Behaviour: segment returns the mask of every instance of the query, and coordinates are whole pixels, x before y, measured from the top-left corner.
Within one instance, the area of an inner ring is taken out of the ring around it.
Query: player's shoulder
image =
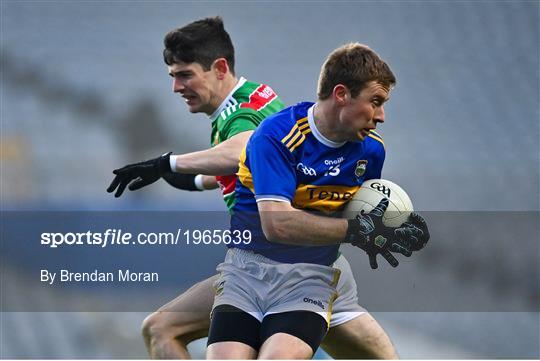
[[[374,130],[371,130],[368,135],[365,139],[364,142],[366,151],[370,153],[380,154],[384,154],[385,152],[385,143],[382,136],[379,132],[375,132]]]
[[[240,118],[245,117],[249,119],[256,118],[261,120],[270,114],[280,110],[285,106],[274,91],[267,85],[249,81],[242,76],[232,93],[225,99],[220,107],[211,118],[224,123],[231,119]]]
[[[240,102],[247,103],[256,96],[263,99],[272,99],[278,96],[273,89],[269,85],[261,83],[250,81],[242,77],[239,82],[240,86],[236,89],[233,96]]]
[[[269,136],[278,140],[287,145],[291,140],[300,138],[305,130],[309,129],[307,116],[308,110],[313,104],[312,102],[302,102],[286,108],[266,118],[261,124],[253,136]]]
[[[282,101],[277,94],[269,85],[246,80],[242,78],[242,85],[234,93],[233,98],[239,103],[239,107],[243,109],[251,109],[257,112],[268,115],[269,114],[282,109],[284,105]]]

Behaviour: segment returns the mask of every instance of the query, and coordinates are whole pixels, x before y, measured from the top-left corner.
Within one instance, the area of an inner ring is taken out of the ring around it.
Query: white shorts
[[[214,285],[216,294],[213,307],[226,304],[234,306],[250,314],[260,321],[267,315],[292,311],[307,311],[314,312],[322,316],[329,325],[334,301],[338,295],[336,289],[340,276],[340,270],[328,266],[306,263],[289,264],[277,262],[250,251],[232,248],[228,250],[224,262],[218,265],[217,269],[219,276]]]
[[[235,290],[241,293],[237,293],[229,287],[225,290],[226,280],[231,276],[225,276],[224,271],[232,267],[226,265],[228,261],[234,260],[240,257],[247,258],[255,262],[262,261],[266,264],[274,264],[288,265],[283,268],[295,267],[297,265],[282,264],[259,255],[252,252],[238,249],[231,249],[227,254],[225,262],[219,265],[217,269],[220,274],[220,276],[214,284],[216,296],[214,307],[221,304],[231,304],[251,314],[259,320],[264,317],[265,313],[260,309],[263,303],[264,298],[262,294],[255,295],[256,305],[253,305],[251,301],[247,302],[241,301],[242,305],[236,305],[238,294],[247,296],[244,290]],[[338,283],[336,289],[338,297],[333,303],[330,327],[334,327],[349,321],[368,312],[358,304],[357,289],[356,283],[349,264],[344,256],[341,254],[332,266],[341,271]],[[265,314],[278,312],[286,312],[271,310]],[[255,276],[254,283],[260,283]],[[315,309],[314,311],[321,312],[322,310]],[[241,284],[247,281],[242,279]],[[324,318],[328,317],[325,311]],[[315,300],[312,296],[307,298]]]
[[[365,309],[358,304],[357,287],[350,265],[344,256],[341,254],[332,266],[340,270],[342,272],[337,286],[338,296],[334,303],[331,319],[330,327],[334,327],[351,320],[367,312]]]

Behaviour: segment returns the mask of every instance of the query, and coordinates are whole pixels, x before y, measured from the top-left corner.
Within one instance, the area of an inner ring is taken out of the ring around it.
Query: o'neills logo
[[[365,172],[367,168],[367,165],[368,161],[366,160],[358,160],[356,166],[355,170],[355,174],[357,177],[361,177]]]
[[[319,300],[314,300],[310,298],[306,297],[303,300],[303,302],[308,303],[310,303],[318,306],[324,310],[325,308],[323,302]]]

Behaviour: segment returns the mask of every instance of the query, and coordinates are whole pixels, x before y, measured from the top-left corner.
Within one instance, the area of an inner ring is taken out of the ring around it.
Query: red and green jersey
[[[274,91],[267,85],[247,81],[245,78],[240,78],[236,86],[218,108],[210,117],[212,121],[211,144],[212,147],[242,132],[246,131],[255,130],[258,126],[266,117],[283,109],[284,104]],[[235,203],[235,195],[236,175],[227,175],[225,176],[217,176],[216,178],[222,190],[225,203],[230,211]]]

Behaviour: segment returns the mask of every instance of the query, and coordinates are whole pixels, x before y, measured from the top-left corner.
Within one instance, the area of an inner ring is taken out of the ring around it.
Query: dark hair
[[[229,35],[225,30],[221,17],[217,17],[207,18],[195,21],[183,27],[175,29],[166,34],[164,41],[165,48],[163,54],[165,63],[170,66],[177,62],[191,63],[195,62],[200,64],[205,71],[209,70],[213,62],[219,58],[226,58],[230,70],[234,75],[234,48]]]
[[[321,100],[327,99],[332,93],[335,86],[339,84],[345,85],[350,91],[353,98],[357,96],[369,82],[374,81],[390,88],[396,83],[396,78],[387,64],[372,50],[367,46],[357,43],[349,43],[338,48],[329,55],[322,67],[319,79],[318,90],[318,98]]]

